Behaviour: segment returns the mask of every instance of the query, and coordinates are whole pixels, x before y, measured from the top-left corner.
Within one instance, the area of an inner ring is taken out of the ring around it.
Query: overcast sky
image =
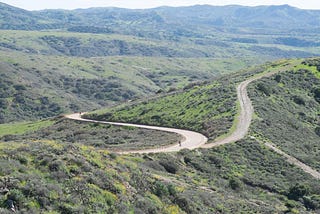
[[[259,1],[253,0],[155,0],[90,0],[0,0],[2,2],[15,6],[29,10],[52,9],[74,9],[78,8],[101,7],[110,7],[110,6],[126,8],[151,8],[161,6],[183,6],[199,4],[222,5],[235,4],[252,6],[261,5],[274,5],[289,4],[289,5],[305,9],[320,9],[320,0],[263,0]]]

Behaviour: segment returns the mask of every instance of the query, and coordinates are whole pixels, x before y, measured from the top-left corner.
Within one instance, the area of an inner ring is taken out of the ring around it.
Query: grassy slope
[[[58,31],[21,31],[1,30],[0,41],[0,47],[12,50],[16,50],[28,53],[34,53],[50,55],[61,55],[86,57],[109,56],[139,56],[172,57],[185,57],[190,58],[194,57],[235,58],[243,59],[245,61],[250,61],[254,58],[257,63],[265,62],[266,60],[295,57],[305,57],[319,54],[319,46],[309,47],[298,47],[280,44],[275,44],[269,35],[258,34],[254,35],[250,34],[230,34],[222,32],[217,32],[212,35],[206,37],[199,35],[182,36],[175,39],[169,38],[158,39],[156,38],[148,38],[116,34],[101,34],[77,33]],[[250,43],[235,41],[233,40],[240,37],[254,39],[258,43]],[[314,39],[314,35],[303,35],[309,37]]]
[[[53,121],[47,120],[42,120],[44,121],[29,122],[25,122],[8,124],[0,124],[0,137],[2,137],[6,135],[17,135],[24,134],[24,133],[38,130],[42,128],[48,127],[52,125],[53,123]]]
[[[200,132],[204,134],[212,140],[227,133],[232,126],[234,121],[234,117],[237,113],[237,108],[236,85],[241,81],[248,77],[265,71],[274,69],[278,64],[283,65],[287,62],[280,61],[276,63],[249,69],[244,72],[226,76],[215,80],[212,83],[199,85],[192,88],[186,88],[182,91],[158,98],[143,101],[126,105],[122,105],[114,108],[99,110],[88,115],[88,117],[104,120],[130,122],[143,124],[158,125],[185,128]]]
[[[62,142],[77,143],[89,146],[93,146],[100,149],[107,149],[112,151],[125,150],[131,150],[164,146],[177,143],[181,137],[173,133],[164,132],[144,129],[140,129],[132,127],[121,127],[97,124],[84,123],[58,118],[50,121],[42,121],[31,123],[5,124],[0,125],[1,130],[0,133],[0,141],[11,142],[32,140],[33,141],[41,141],[46,140],[54,142]]]
[[[310,189],[309,196],[316,202],[314,194],[320,194],[320,188],[319,183],[287,163],[284,159],[255,142],[248,140],[238,143],[214,149],[194,151],[183,151],[176,154],[163,154],[124,156],[118,156],[98,147],[87,146],[82,144],[45,140],[33,141],[1,143],[0,176],[2,180],[10,178],[7,183],[10,193],[4,196],[0,196],[2,207],[6,207],[6,202],[9,198],[14,201],[21,211],[37,213],[41,211],[45,213],[60,212],[66,213],[81,212],[105,212],[112,213],[117,212],[154,213],[205,213],[270,212],[275,213],[288,211],[308,213],[302,203],[288,199],[287,194],[292,186],[299,182]]]
[[[140,57],[128,56],[100,57],[90,58],[58,56],[32,55],[28,55],[18,52],[9,52],[1,51],[1,61],[16,66],[22,70],[39,70],[40,74],[51,71],[52,75],[64,75],[69,77],[88,78],[106,78],[111,76],[120,78],[126,85],[135,82],[140,85],[146,87],[159,89],[159,87],[163,88],[176,87],[178,84],[183,85],[191,81],[203,80],[240,69],[248,65],[249,61],[243,61],[235,59],[205,58],[177,58],[155,57]]]
[[[316,132],[316,129],[319,125],[319,113],[320,105],[316,98],[315,91],[320,85],[319,72],[316,68],[316,66],[312,66],[300,64],[293,69],[282,73],[273,77],[263,79],[252,84],[249,91],[255,107],[257,117],[254,122],[252,130],[252,134],[257,136],[264,140],[271,141],[277,145],[287,153],[299,159],[303,162],[319,170],[319,153],[320,149],[319,142],[319,136]]]
[[[177,58],[131,57],[114,57],[86,58],[55,56],[46,56],[34,54],[28,55],[18,52],[10,52],[0,51],[1,62],[0,67],[1,80],[0,93],[2,107],[0,112],[1,122],[24,120],[54,116],[64,112],[90,110],[114,104],[116,102],[132,99],[145,96],[152,94],[161,89],[165,91],[171,88],[180,88],[194,81],[200,81],[218,76],[226,72],[232,72],[239,68],[244,67],[246,64],[236,60]]]
[[[0,46],[9,49],[22,51],[28,53],[36,53],[54,55],[79,56],[84,57],[110,56],[125,55],[135,56],[178,57],[214,57],[221,58],[244,57],[243,55],[250,55],[250,52],[245,49],[236,51],[238,46],[230,46],[226,45],[222,51],[221,46],[214,45],[198,45],[193,42],[183,41],[184,40],[177,41],[149,39],[131,36],[112,34],[93,34],[81,33],[59,32],[21,31],[3,31],[2,29],[0,39]]]

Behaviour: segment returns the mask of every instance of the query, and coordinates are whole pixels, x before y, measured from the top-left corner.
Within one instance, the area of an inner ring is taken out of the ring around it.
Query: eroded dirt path
[[[305,172],[309,174],[315,178],[319,180],[320,180],[320,172],[317,171],[313,169],[309,166],[303,163],[294,157],[291,156],[287,154],[278,148],[273,144],[269,142],[265,142],[264,144],[271,149],[277,153],[281,155],[286,158],[289,163],[294,165],[300,168]]]

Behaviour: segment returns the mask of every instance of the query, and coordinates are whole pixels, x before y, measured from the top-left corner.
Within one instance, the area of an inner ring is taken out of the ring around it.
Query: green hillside
[[[318,58],[304,61],[291,70],[281,73],[271,78],[268,78],[258,81],[251,85],[249,92],[256,110],[256,118],[252,128],[252,134],[264,141],[269,141],[279,146],[284,151],[320,171],[319,161],[320,141],[320,116],[320,98],[320,60]]]
[[[259,63],[267,60],[294,57],[305,57],[317,55],[320,49],[320,45],[297,45],[300,44],[317,41],[313,34],[302,36],[309,40],[307,41],[294,37],[279,37],[275,41],[270,40],[270,36],[261,34],[254,35],[246,34],[235,34],[225,33],[221,32],[207,38],[199,37],[185,37],[177,40],[171,39],[148,38],[119,34],[99,34],[56,31],[37,31],[1,30],[0,41],[0,49],[8,51],[17,51],[29,54],[58,55],[81,57],[120,56],[172,57],[195,58],[237,58],[245,60],[247,58],[251,61],[253,57]],[[250,43],[249,39],[257,41]]]
[[[299,32],[314,32],[315,28],[320,29],[319,20],[320,14],[319,10],[304,10],[292,7],[288,5],[248,7],[237,5],[218,6],[202,5],[198,5],[186,7],[164,7],[141,10],[135,10],[119,8],[95,8],[72,10],[55,10],[27,11],[1,3],[0,6],[0,15],[7,18],[7,22],[0,22],[0,29],[40,30],[57,29],[66,29],[71,31],[95,33],[106,33],[115,32],[123,34],[137,35],[145,37],[170,38],[178,38],[186,36],[212,35],[222,30],[233,33],[238,32],[252,32],[270,33],[270,31],[278,33],[287,33],[293,30],[302,30]],[[154,30],[158,28],[158,32]]]
[[[195,85],[192,87],[185,87],[183,91],[177,93],[169,94],[158,99],[143,100],[139,102],[126,105],[121,105],[117,107],[93,112],[85,116],[91,118],[102,120],[129,122],[141,124],[159,125],[163,126],[184,128],[193,130],[204,134],[212,140],[221,135],[228,133],[234,122],[234,118],[238,111],[236,89],[236,85],[247,78],[258,73],[261,73],[266,70],[274,70],[278,66],[286,65],[287,62],[278,61],[280,62],[267,64],[263,66],[254,67],[231,75],[226,75],[211,82],[206,84]]]
[[[173,155],[168,154],[141,156],[121,156],[81,144],[60,143],[42,140],[35,142],[27,141],[23,143],[2,143],[1,156],[6,158],[1,160],[1,179],[11,191],[7,197],[14,201],[22,212],[44,213],[105,212],[111,213],[122,212],[146,213],[150,212],[163,213],[194,213],[215,212],[228,213],[253,211],[258,212],[283,212],[288,211],[310,213],[316,212],[319,207],[319,183],[285,162],[285,160],[256,143],[247,141],[215,149],[195,151],[186,151]],[[308,191],[299,197],[313,202],[312,210],[307,211],[302,203],[287,197],[296,187],[297,182]],[[2,204],[6,205],[6,198],[1,197]]]
[[[216,81],[208,85],[195,86],[195,87],[184,91],[165,96],[158,99],[145,100],[134,104],[112,109],[100,110],[95,113],[84,116],[100,120],[129,122],[140,124],[144,124],[182,128],[195,130],[214,138],[228,131],[232,125],[233,119],[236,113],[236,106],[235,83],[230,82],[228,78],[222,78],[224,80]]]
[[[227,73],[232,73],[248,66],[256,65],[271,59],[286,57],[308,56],[318,52],[317,47],[296,47],[249,44],[229,40],[222,44],[206,39],[201,42],[189,39],[177,41],[153,40],[131,36],[110,34],[95,34],[60,32],[21,31],[1,31],[0,38],[0,72],[1,76],[0,97],[0,123],[22,120],[38,119],[55,116],[65,112],[86,111],[112,105],[121,102],[154,95],[158,92],[164,92],[182,88],[191,83],[212,79]],[[217,40],[224,39],[219,34]]]
[[[157,144],[170,139],[176,140],[174,136],[167,136],[163,139],[155,133],[148,133],[138,129],[118,128],[108,125],[94,125],[58,119],[52,120],[50,124],[39,124],[39,128],[16,135],[10,132],[1,138],[1,180],[11,192],[1,198],[4,209],[8,200],[13,200],[21,212],[46,213],[102,212],[113,213],[129,212],[138,213],[246,213],[250,212],[265,213],[318,213],[320,208],[320,189],[319,182],[298,168],[286,162],[285,158],[273,152],[262,144],[264,139],[278,145],[288,153],[317,168],[317,143],[318,111],[318,97],[317,88],[319,84],[317,67],[319,59],[308,59],[277,62],[229,76],[217,79],[211,84],[197,86],[178,93],[151,100],[147,104],[138,102],[130,104],[113,113],[114,118],[129,118],[132,122],[147,121],[154,124],[156,120],[146,116],[155,115],[160,111],[156,107],[163,102],[172,107],[170,111],[163,108],[162,125],[170,124],[177,117],[176,123],[183,122],[191,128],[197,129],[196,125],[185,119],[197,115],[201,120],[210,114],[214,114],[232,118],[236,112],[235,93],[233,89],[235,85],[248,77],[263,72],[282,71],[277,75],[251,83],[249,90],[255,108],[256,116],[250,132],[257,140],[251,138],[244,139],[238,142],[211,149],[185,150],[171,154],[119,155],[109,152],[104,148],[111,148],[116,145],[123,146],[129,145],[130,140],[139,139],[139,134],[148,135],[149,142],[159,140]],[[210,111],[216,104],[229,102],[226,113]],[[289,139],[283,128],[288,126],[289,118],[295,126],[296,132],[288,128],[288,133],[294,140]],[[304,146],[314,151],[304,160]],[[184,108],[189,117],[179,117],[179,108]],[[221,90],[221,86],[229,80],[231,85],[229,90]],[[216,118],[219,129],[223,134],[223,120]],[[214,105],[207,106],[193,101],[208,102],[208,96]],[[303,136],[304,142],[300,141],[301,129],[306,130],[308,134]],[[145,106],[148,111],[134,113],[140,108]],[[128,116],[132,113],[137,115],[137,120]],[[266,121],[274,123],[278,126],[266,125]],[[145,142],[141,146],[153,147]],[[306,119],[299,119],[303,112]],[[109,111],[104,117],[112,117]],[[228,128],[232,124],[232,120],[228,120]],[[288,110],[302,112],[297,114]],[[293,107],[284,108],[287,104]],[[171,113],[167,118],[165,113]],[[300,144],[291,145],[296,142]]]
[[[49,56],[34,54],[27,54],[16,51],[0,51],[0,72],[1,76],[0,83],[0,123],[12,121],[51,117],[67,112],[90,110],[112,105],[117,102],[121,102],[151,95],[161,91],[166,91],[184,87],[190,83],[210,79],[244,67],[248,63],[233,59],[191,58],[125,57],[107,57],[91,58],[56,56]]]
[[[32,139],[32,141],[49,141],[62,143],[63,142],[79,143],[88,146],[92,146],[98,149],[106,149],[113,152],[118,151],[133,150],[156,147],[166,146],[177,142],[181,139],[177,134],[130,127],[120,127],[107,125],[83,123],[69,120],[64,118],[56,118],[52,120],[46,120],[37,122],[4,124],[0,125],[1,130],[0,133],[0,141],[9,142],[23,141]]]

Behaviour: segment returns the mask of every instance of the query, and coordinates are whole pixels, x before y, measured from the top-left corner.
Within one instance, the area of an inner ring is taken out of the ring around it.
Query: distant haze
[[[292,6],[304,9],[320,9],[320,0],[265,0],[261,1],[247,0],[223,0],[225,1],[217,0],[174,0],[176,1],[168,0],[156,0],[158,1],[150,0],[145,1],[139,0],[53,0],[55,1],[49,0],[2,0],[2,2],[7,4],[29,10],[54,9],[74,9],[79,8],[102,7],[115,7],[140,9],[157,7],[162,6],[187,6],[199,4],[220,5],[228,5],[233,4],[250,6],[265,5],[277,5],[288,4]]]

